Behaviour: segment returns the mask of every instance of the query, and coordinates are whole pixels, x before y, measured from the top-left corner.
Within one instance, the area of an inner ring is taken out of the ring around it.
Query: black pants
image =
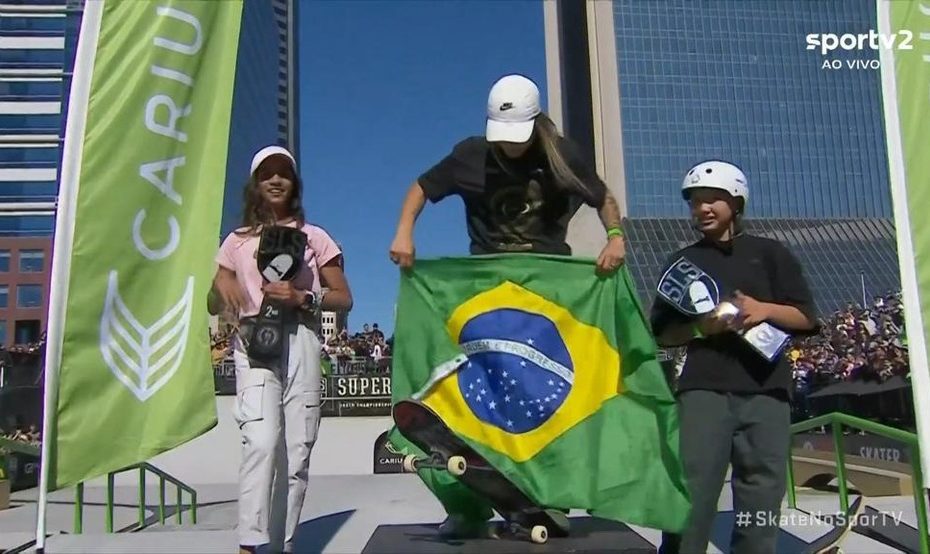
[[[701,390],[689,390],[678,395],[680,423],[680,451],[692,500],[692,514],[688,529],[681,535],[664,534],[659,553],[706,553],[717,510],[718,499],[724,483],[728,465],[732,465],[731,485],[736,523],[733,528],[730,553],[775,553],[781,502],[786,491],[786,473],[790,440],[790,408],[786,397],[752,394],[744,395]]]

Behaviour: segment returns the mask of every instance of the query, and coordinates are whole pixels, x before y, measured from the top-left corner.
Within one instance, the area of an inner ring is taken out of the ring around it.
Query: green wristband
[[[703,339],[705,336],[701,331],[698,325],[694,324],[692,327],[693,333],[693,338]]]
[[[618,228],[614,227],[609,229],[608,228],[607,234],[608,238],[612,238],[613,237],[618,236],[622,237],[623,235],[622,231]]]

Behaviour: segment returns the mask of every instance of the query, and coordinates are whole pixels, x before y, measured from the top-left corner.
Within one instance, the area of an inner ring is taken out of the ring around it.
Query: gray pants
[[[731,486],[736,520],[732,533],[730,553],[775,553],[781,502],[786,491],[786,472],[790,439],[790,406],[786,400],[762,394],[743,395],[700,390],[683,391],[678,398],[680,422],[680,451],[692,500],[692,516],[687,530],[681,535],[664,534],[660,553],[706,553],[728,466],[732,464]]]
[[[242,449],[239,476],[239,517],[238,526],[239,544],[245,546],[269,544],[272,551],[291,551],[307,488],[310,454],[317,437],[320,420],[321,393],[320,342],[315,334],[304,326],[294,326],[289,334],[289,347],[286,372],[250,366],[249,359],[238,344],[233,352],[237,377],[237,393],[236,418],[242,433]]]

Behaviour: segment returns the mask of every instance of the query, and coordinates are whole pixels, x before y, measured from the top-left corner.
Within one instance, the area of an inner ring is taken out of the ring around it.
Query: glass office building
[[[900,288],[887,166],[879,70],[847,67],[848,60],[878,60],[877,51],[838,51],[827,54],[807,49],[806,36],[813,33],[865,33],[877,28],[875,0],[760,0],[754,1],[616,0],[580,3],[560,1],[547,9],[547,39],[550,97],[568,135],[589,146],[591,158],[620,200],[626,221],[630,265],[645,305],[651,304],[656,279],[668,254],[695,239],[679,189],[685,172],[696,163],[708,159],[726,159],[744,168],[749,180],[748,227],[756,233],[787,242],[800,259],[822,312],[835,310],[869,297]],[[825,60],[841,60],[842,69],[822,68]]]
[[[0,345],[36,341],[45,329],[52,236],[54,229],[62,141],[66,118],[70,81],[84,0],[25,0],[12,3],[0,3]],[[223,230],[234,227],[241,216],[241,190],[247,176],[251,155],[260,147],[276,143],[297,151],[295,0],[245,0],[240,35],[227,170]]]
[[[236,73],[236,86],[234,90],[226,180],[227,187],[224,202],[221,237],[240,225],[242,217],[242,190],[248,178],[251,160],[254,154],[263,147],[272,144],[286,147],[297,156],[299,151],[298,136],[298,121],[297,36],[296,25],[299,0],[246,0],[244,4]]]

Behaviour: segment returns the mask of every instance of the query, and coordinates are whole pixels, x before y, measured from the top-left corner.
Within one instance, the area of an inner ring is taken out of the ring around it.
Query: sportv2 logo
[[[819,50],[822,57],[838,49],[849,51],[858,51],[886,49],[913,50],[914,33],[909,30],[901,30],[895,33],[886,34],[870,29],[868,33],[847,33],[838,35],[834,33],[813,33],[806,35],[806,50]],[[844,67],[851,69],[880,69],[880,63],[879,59],[849,59],[845,60],[834,59],[823,61],[821,69],[840,69]],[[919,39],[924,40],[930,40],[930,33],[921,33]]]
[[[854,34],[850,33],[839,35],[832,33],[819,34],[815,33],[806,35],[807,50],[813,50],[819,47],[822,56],[839,48],[846,50],[866,50],[865,44],[868,40],[868,47],[874,51],[880,48],[891,49],[912,50],[914,47],[912,43],[914,35],[910,30],[903,30],[887,35],[871,30],[867,33]]]

